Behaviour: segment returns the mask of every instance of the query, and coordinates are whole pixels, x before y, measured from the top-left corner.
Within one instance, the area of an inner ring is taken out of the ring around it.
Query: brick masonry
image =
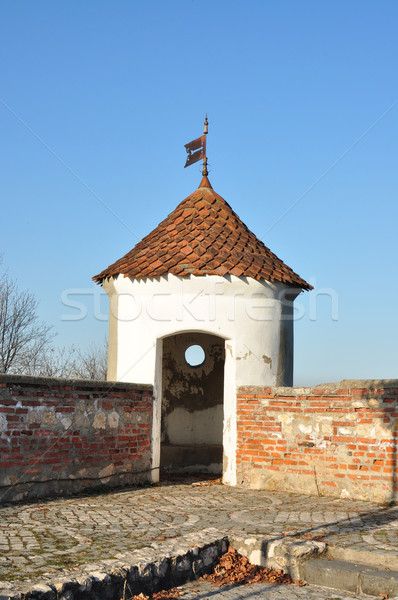
[[[152,387],[132,384],[81,380],[70,380],[0,375],[0,502],[21,500],[57,494],[68,494],[107,484],[112,486],[151,481],[151,439],[153,404]]]
[[[302,492],[307,494],[385,502],[395,499],[398,491],[397,471],[398,405],[398,380],[387,380],[359,381],[348,380],[335,384],[327,384],[311,388],[278,388],[240,387],[237,394],[237,468],[238,482],[249,487],[271,490]]]
[[[397,497],[398,380],[347,381],[336,384],[328,384],[311,388],[274,388],[246,387],[237,389],[237,482],[248,487],[381,502],[389,502]],[[151,386],[122,383],[25,377],[2,375],[0,379],[0,502],[25,500],[57,494],[68,494],[106,485],[114,486],[151,481],[151,442],[153,411],[153,391]]]

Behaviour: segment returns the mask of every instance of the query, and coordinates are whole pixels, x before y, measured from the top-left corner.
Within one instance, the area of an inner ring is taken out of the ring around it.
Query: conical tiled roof
[[[107,278],[122,274],[127,277],[135,278],[156,277],[170,273],[180,277],[208,275],[224,275],[245,276],[258,280],[263,279],[273,282],[278,282],[308,290],[313,288],[268,249],[246,226],[223,198],[213,190],[207,177],[203,177],[198,189],[179,204],[174,211],[128,253],[93,278],[98,283]]]

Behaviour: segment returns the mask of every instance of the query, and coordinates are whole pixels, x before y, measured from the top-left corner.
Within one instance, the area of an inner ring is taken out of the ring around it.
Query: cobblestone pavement
[[[337,592],[333,590],[316,586],[311,586],[299,587],[295,585],[278,585],[263,583],[231,587],[219,588],[208,582],[192,582],[182,586],[183,595],[180,600],[350,600],[354,599],[363,600],[374,600],[374,597],[370,597],[365,595],[356,595],[344,592]]]
[[[18,580],[99,560],[114,558],[117,554],[148,546],[155,542],[214,526],[224,533],[249,534],[271,539],[281,535],[317,539],[346,548],[398,556],[398,508],[386,508],[365,502],[252,490],[216,485],[180,484],[144,488],[138,488],[98,495],[60,499],[31,504],[0,506],[0,579],[7,581]]]

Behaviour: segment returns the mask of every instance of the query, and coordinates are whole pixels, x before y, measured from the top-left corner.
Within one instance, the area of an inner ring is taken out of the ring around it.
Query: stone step
[[[374,567],[379,567],[383,569],[387,567],[394,571],[398,571],[398,554],[394,551],[386,549],[382,552],[378,551],[376,547],[371,550],[359,550],[328,544],[326,556],[327,558],[360,563]]]
[[[398,571],[394,570],[388,570],[386,564],[382,567],[344,560],[324,558],[314,558],[302,564],[300,571],[301,578],[310,584],[331,588],[335,590],[340,590],[357,594],[364,594],[378,597],[384,594],[390,598],[398,597]]]

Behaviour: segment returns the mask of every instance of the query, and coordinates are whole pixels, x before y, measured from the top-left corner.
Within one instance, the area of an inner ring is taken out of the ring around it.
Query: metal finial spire
[[[203,159],[203,165],[202,174],[203,176],[207,176],[208,175],[207,164],[207,156],[205,155]],[[208,133],[208,123],[207,112],[206,115],[204,123],[204,135],[207,135]]]

